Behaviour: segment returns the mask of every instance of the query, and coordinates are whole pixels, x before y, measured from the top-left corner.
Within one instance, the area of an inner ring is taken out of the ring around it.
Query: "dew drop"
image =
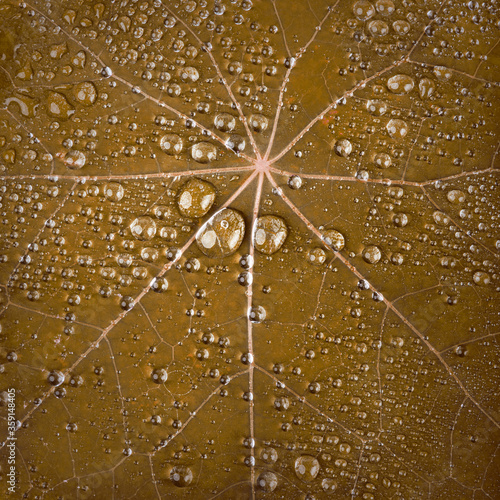
[[[264,131],[267,129],[268,125],[268,119],[263,115],[259,114],[255,114],[250,117],[249,121],[250,125],[254,131],[259,133]]]
[[[375,246],[368,246],[366,247],[365,247],[362,253],[363,258],[367,263],[372,264],[379,262],[382,256],[381,252],[379,247]]]
[[[465,200],[465,194],[463,191],[457,190],[451,190],[447,193],[447,197],[448,201],[454,204],[459,204],[464,202]]]
[[[131,223],[130,227],[132,235],[137,239],[141,241],[148,241],[154,238],[156,231],[156,223],[151,217],[147,216],[142,216],[137,218]]]
[[[387,84],[388,89],[393,93],[398,94],[406,94],[410,92],[414,87],[415,82],[409,75],[399,74],[388,79]]]
[[[387,23],[381,20],[373,20],[368,23],[368,29],[371,34],[375,36],[383,36],[387,35],[389,31],[389,27]]]
[[[364,21],[369,19],[375,15],[375,9],[373,5],[367,0],[358,0],[353,6],[353,12],[356,17],[360,20]]]
[[[383,169],[386,168],[390,167],[392,164],[392,160],[390,156],[386,153],[377,153],[374,158],[374,162],[376,166]]]
[[[320,465],[318,461],[315,457],[308,455],[302,455],[296,459],[295,464],[295,472],[298,478],[305,482],[310,482],[314,480],[317,476],[320,470]]]
[[[419,82],[418,86],[419,90],[419,94],[422,99],[431,97],[433,94],[435,90],[435,85],[434,81],[428,78],[422,78]]]
[[[490,277],[488,273],[481,271],[476,271],[473,275],[473,280],[476,285],[480,285],[484,286],[489,284],[490,282]]]
[[[192,146],[191,151],[191,155],[194,160],[200,163],[208,163],[215,160],[217,156],[217,150],[216,146],[208,142],[200,142]]]
[[[154,383],[159,384],[164,384],[168,379],[168,374],[165,368],[159,368],[158,369],[154,369],[151,374],[151,378]]]
[[[47,377],[47,382],[48,380],[49,384],[55,387],[59,386],[64,382],[65,378],[64,374],[60,371],[56,371],[54,370],[49,373]]]
[[[54,117],[63,120],[65,120],[72,116],[75,112],[75,110],[67,100],[63,94],[56,92],[50,91],[47,100],[47,109],[49,114]]]
[[[183,185],[179,191],[177,199],[178,207],[181,214],[186,217],[196,218],[204,216],[211,208],[215,199],[215,188],[211,183],[197,178],[194,178],[189,180]]]
[[[345,239],[343,235],[339,232],[333,229],[327,229],[322,232],[322,237],[326,244],[336,251],[340,251],[344,248],[345,244]]]
[[[256,324],[260,323],[265,320],[266,316],[266,310],[261,306],[255,306],[250,308],[249,313],[249,318],[251,322]]]
[[[377,100],[371,100],[367,102],[366,106],[369,113],[375,116],[380,116],[384,115],[387,111],[387,106],[383,101]]]
[[[154,279],[151,284],[151,289],[159,294],[168,290],[168,283],[167,279],[163,277],[159,277]]]
[[[302,186],[303,182],[301,177],[296,175],[293,175],[289,177],[288,181],[288,185],[291,189],[296,190],[300,189]]]
[[[104,194],[107,199],[113,202],[118,202],[123,198],[124,194],[124,190],[121,184],[113,182],[111,182],[105,185]]]
[[[179,135],[173,134],[165,134],[160,140],[160,148],[166,153],[173,156],[181,153],[183,146],[183,141]]]
[[[97,99],[97,90],[93,82],[83,82],[76,85],[73,89],[73,94],[77,102],[85,106],[90,106],[94,104]]]
[[[260,474],[257,479],[257,487],[262,491],[267,493],[269,492],[273,492],[276,488],[278,484],[277,476],[273,472],[269,471],[265,471]]]
[[[80,151],[76,150],[71,150],[67,152],[64,158],[64,163],[68,169],[76,170],[81,169],[85,165],[86,161],[86,157],[84,153]]]
[[[401,20],[396,20],[398,21],[394,21],[392,25],[394,30],[398,35],[402,35],[406,34],[410,31],[411,25],[407,21]]]
[[[235,210],[226,208],[219,211],[204,224],[197,234],[196,238],[198,246],[205,255],[212,258],[229,256],[235,252],[240,246],[243,240],[245,229],[245,223],[241,214]]]
[[[407,135],[408,131],[408,127],[406,122],[400,119],[392,119],[387,123],[386,128],[391,138],[402,139]]]
[[[307,254],[307,259],[309,263],[318,266],[324,264],[325,261],[327,256],[325,251],[321,248],[317,247],[318,248],[311,249]]]
[[[226,141],[226,146],[233,151],[237,153],[239,153],[243,152],[246,146],[246,142],[244,138],[241,136],[237,134],[232,134]]]
[[[351,154],[352,150],[352,145],[350,141],[346,139],[341,139],[337,140],[334,147],[335,153],[339,156],[343,157],[347,157]]]
[[[193,474],[190,468],[186,466],[174,466],[170,473],[170,479],[173,484],[178,487],[186,487],[190,485],[193,479]]]
[[[275,215],[267,215],[258,218],[255,223],[254,230],[254,247],[260,252],[269,255],[276,253],[283,245],[288,235],[288,230],[285,222],[282,218]]]
[[[214,125],[216,129],[225,132],[229,132],[233,131],[236,125],[236,118],[232,115],[228,113],[219,113],[214,119]]]

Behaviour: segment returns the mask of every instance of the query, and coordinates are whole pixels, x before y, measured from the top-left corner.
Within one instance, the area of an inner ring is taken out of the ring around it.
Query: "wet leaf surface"
[[[498,8],[495,2],[358,0],[348,2],[257,0],[50,2],[0,1],[0,63],[1,287],[2,491],[7,493],[8,387],[16,388],[16,495],[20,498],[228,498],[433,498],[497,498],[499,425],[498,122]]]

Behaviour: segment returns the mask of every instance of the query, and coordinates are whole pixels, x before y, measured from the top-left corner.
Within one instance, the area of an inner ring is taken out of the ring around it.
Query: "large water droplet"
[[[109,182],[104,189],[104,194],[107,199],[114,202],[118,202],[123,198],[124,194],[124,190],[121,184],[113,182]]]
[[[352,150],[352,145],[350,141],[346,139],[341,139],[337,140],[334,147],[335,153],[339,156],[343,157],[347,157],[351,154]]]
[[[180,487],[186,487],[190,485],[193,479],[193,474],[190,468],[186,466],[174,466],[170,473],[170,479],[175,486]]]
[[[217,156],[217,150],[216,146],[208,142],[200,142],[192,146],[191,151],[191,155],[194,160],[200,163],[208,163],[215,160]]]
[[[408,131],[408,127],[405,121],[398,119],[392,119],[387,123],[386,128],[390,136],[391,137],[397,139],[402,139],[407,135]]]
[[[388,79],[387,84],[388,89],[392,92],[396,94],[406,94],[410,92],[414,87],[414,80],[409,75],[399,74]]]
[[[323,239],[333,250],[338,251],[342,250],[345,245],[345,240],[343,235],[339,232],[333,229],[327,229],[322,232]]]
[[[76,150],[71,150],[64,156],[64,163],[66,167],[73,170],[77,170],[81,168],[85,165],[86,161],[86,157],[84,153],[80,151]]]
[[[236,118],[232,115],[228,113],[220,113],[215,117],[214,122],[215,127],[219,130],[223,132],[229,132],[233,131],[236,125]]]
[[[353,6],[353,12],[356,17],[360,20],[364,21],[369,19],[375,15],[375,9],[373,5],[367,0],[358,0]]]
[[[210,183],[197,178],[194,178],[187,181],[180,189],[177,200],[180,213],[185,216],[194,218],[204,216],[211,208],[215,199],[215,187]]]
[[[48,96],[47,103],[47,107],[48,113],[52,116],[62,120],[66,120],[75,113],[75,109],[71,105],[63,94],[56,92],[51,91]]]
[[[263,115],[259,114],[255,114],[250,117],[249,121],[250,125],[255,132],[262,132],[266,130],[268,126],[268,119]]]
[[[151,217],[147,216],[142,216],[137,218],[131,223],[130,228],[133,236],[137,239],[143,241],[149,241],[155,236],[156,232],[156,223]]]
[[[173,134],[165,134],[160,140],[160,146],[162,150],[166,153],[170,155],[177,155],[181,153],[183,146],[183,142],[180,136]]]
[[[258,218],[255,223],[254,232],[254,245],[257,250],[267,255],[270,255],[276,252],[283,246],[288,234],[288,230],[286,224],[282,218],[275,215],[267,215]]]
[[[276,488],[278,484],[278,481],[276,476],[273,472],[269,471],[265,471],[260,474],[257,479],[257,486],[261,491],[266,492],[273,492]]]
[[[367,263],[372,264],[379,262],[382,256],[381,252],[379,247],[375,246],[368,246],[366,247],[365,247],[362,253],[363,258]]]
[[[85,106],[90,106],[94,104],[97,99],[97,90],[93,82],[83,82],[76,85],[73,89],[73,93],[76,101]]]
[[[243,240],[245,229],[245,223],[241,214],[236,210],[225,208],[214,215],[201,228],[196,237],[198,246],[203,253],[209,257],[225,257],[234,253],[240,246]]]
[[[295,472],[298,478],[306,482],[310,482],[314,480],[317,476],[320,470],[320,465],[318,461],[315,457],[308,455],[302,455],[296,459],[295,464]]]

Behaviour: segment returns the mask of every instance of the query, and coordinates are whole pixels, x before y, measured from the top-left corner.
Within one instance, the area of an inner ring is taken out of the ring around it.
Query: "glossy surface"
[[[7,388],[16,388],[17,498],[42,499],[260,498],[315,499],[495,499],[499,491],[499,324],[498,65],[498,7],[495,2],[365,0],[336,2],[291,0],[31,1],[0,0],[0,174],[1,178],[0,281],[1,498],[7,490]]]

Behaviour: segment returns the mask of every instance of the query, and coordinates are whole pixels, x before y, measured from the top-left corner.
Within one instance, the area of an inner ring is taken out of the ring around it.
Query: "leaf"
[[[1,233],[2,437],[2,492],[28,498],[494,498],[500,486],[495,472],[499,439],[498,346],[498,154],[497,8],[494,3],[434,1],[285,2],[281,0],[68,2],[4,1],[0,3],[2,229]],[[15,484],[10,481],[9,458],[15,459]]]

